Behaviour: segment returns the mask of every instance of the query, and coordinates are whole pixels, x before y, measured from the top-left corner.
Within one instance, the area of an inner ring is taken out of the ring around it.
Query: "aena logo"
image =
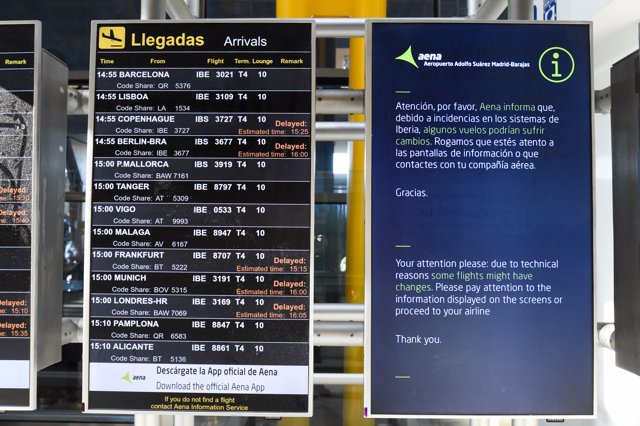
[[[442,59],[442,54],[438,53],[420,53],[418,56],[418,60],[423,61],[430,60],[434,60],[438,61]]]
[[[147,379],[145,378],[147,377],[138,375],[131,376],[130,372],[127,371],[121,378],[121,380],[123,380],[129,383],[130,384],[132,384],[132,381],[143,380],[143,381]]]
[[[415,67],[418,68],[418,67],[413,57],[412,50],[412,46],[410,45],[404,53],[394,59],[404,61],[411,64]]]
[[[416,61],[412,52],[412,46],[410,45],[405,52],[394,59],[404,61],[412,65],[417,68],[418,68]],[[438,53],[419,53],[417,59],[419,61],[424,61],[433,60],[438,61],[442,59],[442,54]]]

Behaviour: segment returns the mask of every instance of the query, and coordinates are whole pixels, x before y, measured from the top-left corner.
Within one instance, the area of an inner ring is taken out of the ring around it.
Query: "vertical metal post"
[[[136,414],[134,417],[134,426],[160,426],[161,422],[161,416],[152,414]]]
[[[441,0],[433,0],[433,16],[436,17],[441,17]]]
[[[467,0],[467,14],[468,16],[472,16],[476,14],[480,5],[480,1],[478,0]]]
[[[485,0],[478,9],[475,15],[469,15],[476,19],[491,19],[495,20],[501,15],[506,8],[508,4],[507,0]]]
[[[173,426],[194,426],[195,420],[195,419],[194,415],[179,414],[175,414]]]
[[[347,236],[346,257],[347,261],[346,280],[346,303],[364,303],[365,235],[365,140],[353,141],[350,147],[351,161],[348,179],[347,208]],[[372,419],[363,419],[364,395],[364,388],[360,385],[347,385],[344,390],[343,413],[343,425],[373,425]],[[365,90],[365,38],[350,38],[350,48],[349,89]],[[386,0],[352,0],[352,8],[350,16],[358,18],[386,17]],[[364,347],[346,347],[345,352],[345,373],[362,373],[364,366]],[[362,114],[355,114],[350,117],[350,121],[363,122],[366,117]]]
[[[537,419],[530,419],[524,418],[526,419],[513,419],[512,422],[512,426],[536,426],[539,424],[538,423]]]
[[[508,0],[508,20],[533,20],[533,0]]]
[[[192,15],[197,18],[204,18],[205,16],[205,12],[206,2],[203,0],[186,0],[187,7],[188,7],[191,12]]]
[[[166,0],[141,0],[141,20],[162,19],[166,19]]]

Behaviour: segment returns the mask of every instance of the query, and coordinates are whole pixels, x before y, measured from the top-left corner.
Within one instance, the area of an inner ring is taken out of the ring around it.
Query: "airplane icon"
[[[108,35],[104,33],[102,33],[102,37],[104,38],[118,42],[122,42],[123,40],[120,38],[118,38],[115,36],[113,28],[110,28],[109,33]]]
[[[126,31],[125,27],[118,26],[120,27],[101,27],[99,33],[100,36],[98,41],[98,45],[99,49],[123,49],[125,46],[125,41]]]

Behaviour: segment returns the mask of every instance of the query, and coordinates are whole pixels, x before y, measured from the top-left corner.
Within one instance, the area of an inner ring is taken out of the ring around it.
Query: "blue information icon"
[[[555,83],[561,83],[566,81],[572,76],[575,69],[575,62],[573,57],[569,51],[561,47],[552,47],[545,50],[540,56],[538,64],[541,75],[550,82]]]

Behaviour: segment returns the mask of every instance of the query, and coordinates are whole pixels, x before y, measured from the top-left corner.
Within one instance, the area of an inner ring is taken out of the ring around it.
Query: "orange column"
[[[311,0],[276,0],[276,18],[307,18],[311,17]]]

